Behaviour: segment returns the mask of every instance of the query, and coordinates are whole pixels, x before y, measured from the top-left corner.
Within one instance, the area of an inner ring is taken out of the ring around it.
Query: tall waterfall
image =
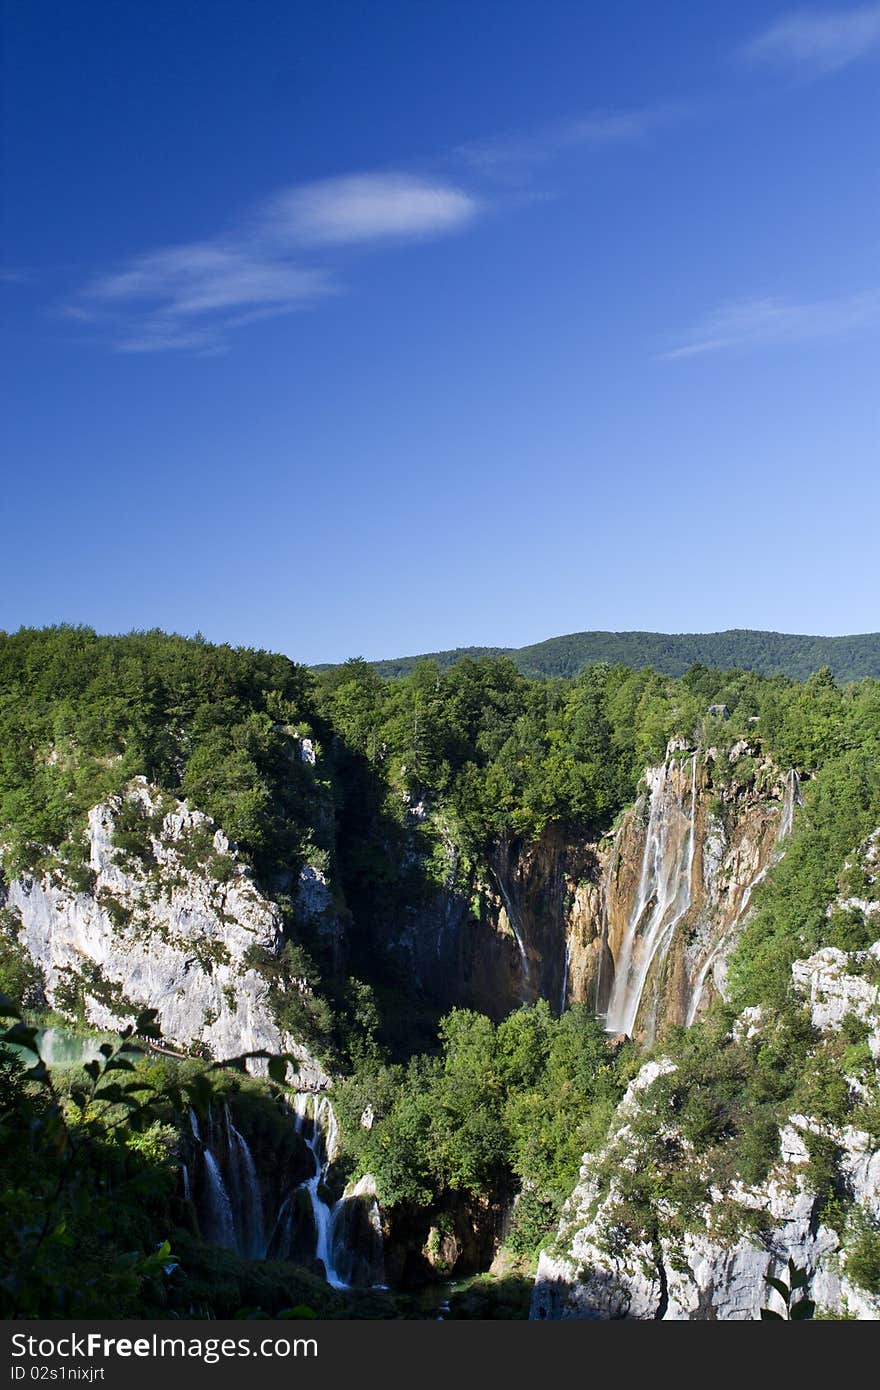
[[[644,990],[655,958],[662,960],[671,943],[676,927],[690,908],[695,844],[697,752],[692,753],[689,796],[681,791],[681,779],[675,776],[675,765],[669,761],[647,772],[649,815],[637,895],[624,935],[615,970],[614,983],[606,1016],[606,1026],[609,1032],[631,1034],[641,1007]],[[654,1027],[649,1019],[649,1032]]]
[[[560,1015],[564,1012],[567,1004],[568,988],[571,962],[572,944],[571,928],[569,928],[566,939],[563,977],[560,996],[559,1009]]]
[[[523,970],[523,979],[528,983],[530,979],[530,964],[522,934],[519,925],[515,908],[503,882],[503,875],[499,874],[497,878],[498,885],[509,924],[517,946]]]

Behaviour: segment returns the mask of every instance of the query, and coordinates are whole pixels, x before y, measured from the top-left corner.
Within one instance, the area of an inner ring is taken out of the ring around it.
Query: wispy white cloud
[[[740,350],[845,336],[861,331],[880,328],[880,291],[872,290],[839,298],[797,303],[776,298],[748,299],[722,306],[692,328],[678,345],[661,354],[662,360],[673,360],[723,351]]]
[[[404,174],[366,174],[320,181],[283,190],[260,207],[232,233],[139,254],[111,272],[92,277],[61,311],[67,318],[94,325],[109,334],[116,349],[123,352],[185,351],[201,353],[223,351],[233,330],[258,320],[293,312],[340,290],[339,282],[328,267],[305,264],[304,257],[319,248],[329,249],[355,243],[376,244],[432,236],[463,229],[481,210],[477,199],[458,188]]]
[[[302,245],[336,245],[436,235],[461,229],[477,215],[480,205],[474,196],[454,187],[405,174],[370,175],[328,179],[282,192],[265,209],[266,230],[274,240]]]
[[[819,10],[802,10],[789,14],[750,41],[740,53],[748,63],[784,67],[806,76],[818,76],[835,72],[880,48],[880,3],[847,9]]]
[[[481,173],[505,178],[526,175],[533,169],[569,151],[581,148],[598,148],[638,142],[660,127],[682,117],[685,113],[682,107],[659,106],[651,108],[593,112],[547,125],[532,133],[494,137],[459,146],[453,153]]]

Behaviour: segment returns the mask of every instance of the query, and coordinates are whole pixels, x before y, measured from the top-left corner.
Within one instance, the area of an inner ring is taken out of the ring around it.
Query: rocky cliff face
[[[44,973],[48,1001],[59,1013],[81,1017],[98,1028],[116,1029],[144,1008],[155,1008],[164,1039],[183,1049],[198,1045],[216,1060],[262,1049],[295,1054],[300,1067],[293,1083],[304,1090],[325,1087],[329,1078],[298,1040],[278,1030],[270,1004],[268,983],[254,966],[254,947],[275,953],[282,941],[279,909],[257,889],[248,870],[219,828],[185,803],[163,799],[140,778],[126,795],[91,809],[87,831],[88,869],[69,882],[62,868],[41,880],[21,875],[3,888],[7,908],[20,917],[19,938]],[[301,888],[304,912],[323,912],[329,895],[316,872],[306,869]],[[116,833],[122,815],[142,822],[142,843],[133,850],[120,850]]]
[[[671,1061],[661,1059],[644,1065],[626,1092],[603,1151],[585,1156],[578,1184],[563,1211],[556,1242],[541,1255],[532,1304],[534,1318],[710,1320],[752,1320],[767,1306],[784,1315],[782,1302],[766,1281],[769,1276],[785,1279],[789,1259],[805,1274],[807,1292],[819,1310],[829,1316],[880,1320],[880,1298],[853,1275],[853,1230],[880,1224],[880,1154],[876,1135],[851,1125],[833,1125],[795,1112],[780,1126],[777,1158],[766,1182],[751,1186],[739,1179],[709,1187],[710,1201],[688,1213],[667,1196],[655,1201],[656,1235],[651,1241],[628,1239],[619,1221],[628,1176],[651,1160],[640,1148],[640,1118],[658,1079],[676,1071]],[[826,1043],[857,1019],[875,1064],[880,1058],[880,940],[868,951],[849,953],[829,947],[793,965],[793,985]],[[829,1208],[810,1162],[817,1141],[835,1156],[836,1184],[844,1205]],[[759,1045],[772,1024],[759,1009],[747,1009],[735,1023],[733,1035]],[[686,1148],[672,1115],[662,1131],[663,1144]],[[865,1099],[873,1082],[847,1075],[846,1083],[854,1099]],[[858,904],[867,917],[875,916],[880,930],[880,903],[869,899]],[[880,831],[868,846],[867,858],[875,870]]]
[[[438,824],[447,860],[446,885],[426,906],[412,913],[405,929],[396,931],[395,948],[423,987],[445,1003],[471,1006],[498,1018],[520,1004],[543,997],[560,1008],[583,1001],[608,1017],[609,1028],[648,1040],[667,1023],[689,1023],[699,1016],[723,981],[726,959],[751,899],[789,829],[799,792],[795,773],[784,774],[744,740],[728,749],[692,749],[679,742],[671,745],[663,764],[647,771],[643,790],[611,835],[599,843],[574,842],[552,824],[535,844],[502,839],[481,873],[461,863],[451,839]]]

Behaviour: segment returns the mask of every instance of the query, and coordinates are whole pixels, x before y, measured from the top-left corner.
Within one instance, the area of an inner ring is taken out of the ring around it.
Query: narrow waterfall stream
[[[656,956],[667,952],[676,927],[690,908],[695,844],[697,751],[691,755],[690,798],[677,787],[681,779],[675,776],[675,765],[669,761],[648,771],[649,814],[637,896],[623,939],[606,1016],[606,1027],[609,1032],[631,1035],[641,1006],[643,993]]]
[[[522,964],[524,980],[528,984],[530,980],[530,963],[512,902],[503,882],[500,873],[497,877],[498,885],[510,927],[516,943]]]

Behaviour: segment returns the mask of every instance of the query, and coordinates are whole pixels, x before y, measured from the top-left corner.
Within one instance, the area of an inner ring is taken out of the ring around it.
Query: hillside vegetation
[[[683,634],[590,631],[560,636],[520,648],[465,648],[371,663],[382,677],[399,678],[410,674],[420,659],[434,660],[443,671],[463,659],[508,658],[527,678],[575,677],[594,663],[620,664],[633,670],[648,666],[660,673],[677,677],[683,675],[696,662],[712,668],[750,670],[768,676],[782,674],[801,681],[826,665],[837,680],[845,682],[867,678],[880,678],[880,633],[835,637],[812,636],[737,629],[715,633]]]

